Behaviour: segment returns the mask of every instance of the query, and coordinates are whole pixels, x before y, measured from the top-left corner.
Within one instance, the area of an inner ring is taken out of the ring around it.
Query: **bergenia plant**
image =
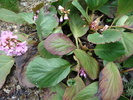
[[[44,100],[127,100],[133,96],[130,91],[123,86],[126,82],[130,82],[131,78],[126,78],[125,71],[129,74],[128,72],[133,70],[132,66],[133,58],[133,32],[132,34],[133,26],[133,17],[131,13],[133,10],[133,0],[56,0],[49,0],[49,2],[42,3],[33,8],[33,12],[29,13],[24,12],[17,14],[11,11],[4,9],[0,9],[0,18],[1,20],[18,24],[27,24],[36,29],[36,34],[29,34],[13,33],[9,31],[2,31],[0,37],[0,50],[6,54],[4,55],[0,55],[0,72],[3,74],[0,74],[0,87],[1,89],[5,81],[6,77],[9,73],[15,61],[16,69],[20,69],[18,73],[18,79],[21,85],[29,87],[47,88],[48,97],[44,96]],[[133,91],[133,85],[131,89]],[[128,93],[130,95],[125,95]],[[18,36],[21,38],[20,40]]]

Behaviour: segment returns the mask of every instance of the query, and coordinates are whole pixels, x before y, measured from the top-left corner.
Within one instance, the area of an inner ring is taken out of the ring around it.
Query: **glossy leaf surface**
[[[24,13],[19,13],[19,17],[20,15],[23,19],[23,21],[24,19],[27,23],[32,24],[36,22],[33,20],[33,13],[28,13],[22,12]]]
[[[63,97],[63,100],[72,100],[72,99],[76,94],[77,93],[85,87],[85,85],[81,78],[80,77],[76,77],[75,79],[74,77],[75,83],[75,85],[73,86],[69,86],[71,87],[66,88],[66,90]]]
[[[32,82],[32,83],[37,85],[39,87],[49,87],[54,86],[56,85],[64,79],[69,74],[70,70],[70,64],[65,60],[60,58],[44,59],[46,58],[37,57],[36,58],[32,60],[29,64],[27,68],[27,76],[30,82]]]
[[[72,3],[82,14],[86,19],[88,22],[90,20],[88,15],[87,15],[85,11],[78,1],[79,0],[74,0]]]
[[[116,41],[120,40],[121,36],[122,38],[122,33],[121,35],[120,31],[109,29],[104,31],[103,30],[102,34],[96,33],[88,35],[88,41],[93,43],[96,44],[103,44],[112,42],[116,42]]]
[[[122,43],[118,42],[113,43],[101,44],[100,44],[96,46],[94,50],[96,55],[97,55],[101,58],[108,61],[114,61],[119,57],[125,54],[125,49]]]
[[[41,41],[38,46],[38,51],[40,55],[44,58],[49,58],[47,59],[54,58],[58,58],[59,56],[58,55],[54,55],[47,51],[44,46],[44,41]]]
[[[94,58],[89,55],[84,51],[79,49],[76,49],[74,52],[74,53],[76,56],[76,57],[79,61],[82,66],[87,74],[88,74],[91,79],[96,79],[98,77],[99,69],[98,63]]]
[[[98,97],[95,96],[98,91],[98,82],[93,82],[95,83],[92,83],[84,88],[75,95],[72,100],[99,100]]]
[[[103,68],[103,69],[100,74],[99,89],[99,91],[98,91],[100,99],[105,100],[117,100],[119,98],[123,91],[123,86],[121,77],[118,69],[116,65],[114,64],[116,63],[110,62]]]
[[[77,38],[82,36],[86,33],[89,28],[90,27],[86,26],[84,28],[84,25],[88,24],[83,20],[81,18],[78,14],[72,14],[70,17],[70,23],[69,21],[70,29],[71,29],[73,36],[74,34],[75,39],[77,39]]]
[[[3,8],[1,8],[0,11],[0,20],[2,20],[6,22],[9,22],[19,24],[24,24],[27,22],[22,18],[20,17],[22,16],[20,16],[14,12]]]
[[[53,29],[57,27],[58,25],[58,21],[59,23],[57,16],[55,15],[56,11],[56,10],[53,9],[55,8],[51,9],[53,8],[50,9],[49,7],[50,13],[46,13],[44,10],[44,8],[42,8],[39,13],[38,18],[36,21],[37,27],[37,33],[39,37],[40,41],[41,40],[44,38],[45,38],[52,33]]]
[[[53,34],[52,34],[49,36],[48,37],[45,41],[44,44],[45,48],[51,53],[55,55],[64,55],[72,51],[76,48],[72,41],[64,34],[60,33],[55,33]]]

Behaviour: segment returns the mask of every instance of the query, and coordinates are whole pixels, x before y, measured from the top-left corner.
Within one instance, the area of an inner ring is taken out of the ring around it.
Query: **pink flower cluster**
[[[8,56],[19,56],[25,53],[28,49],[26,41],[22,42],[18,40],[17,41],[18,37],[15,35],[13,35],[13,32],[7,31],[2,31],[0,38],[0,50],[4,51]]]
[[[80,76],[83,76],[85,79],[87,76],[83,68],[81,68],[79,74],[80,72]]]

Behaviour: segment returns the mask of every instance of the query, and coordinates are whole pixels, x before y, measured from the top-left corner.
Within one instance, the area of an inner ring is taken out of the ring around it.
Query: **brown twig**
[[[132,68],[119,72],[121,73],[130,72],[128,71],[133,71],[133,68]]]

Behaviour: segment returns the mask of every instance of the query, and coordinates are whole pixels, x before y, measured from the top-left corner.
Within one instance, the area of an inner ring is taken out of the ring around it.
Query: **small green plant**
[[[9,34],[1,35],[0,50],[4,51],[8,56],[4,55],[0,55],[0,59],[5,59],[1,63],[1,67],[0,72],[3,72],[0,76],[1,82],[0,84],[1,88],[14,62],[16,62],[16,67],[21,70],[18,78],[22,84],[24,82],[27,87],[36,86],[39,88],[48,88],[49,92],[47,100],[101,100],[117,100],[123,93],[123,84],[120,72],[123,68],[128,67],[132,70],[133,57],[130,55],[133,55],[133,36],[132,32],[133,28],[133,16],[129,16],[126,14],[133,11],[133,0],[84,0],[60,0],[56,1],[50,0],[44,6],[40,4],[35,8],[33,8],[34,11],[30,13],[15,13],[6,9],[0,9],[0,18],[1,20],[18,24],[27,24],[31,26],[37,30],[36,34],[27,35],[21,34],[17,34],[18,37],[22,37],[20,42],[16,36],[12,35],[8,37]],[[129,87],[124,91],[131,95],[132,87]],[[4,73],[3,71],[4,65],[8,63],[10,64],[9,70],[7,64]],[[107,24],[105,18],[113,19],[109,22],[112,24]],[[19,47],[18,43],[24,44],[20,47]],[[125,71],[121,71],[121,73],[128,72],[127,70]],[[23,79],[26,81],[22,82]],[[54,93],[54,95],[50,94]]]
[[[132,79],[128,82],[124,82],[125,95],[129,97],[133,97],[133,79]]]

